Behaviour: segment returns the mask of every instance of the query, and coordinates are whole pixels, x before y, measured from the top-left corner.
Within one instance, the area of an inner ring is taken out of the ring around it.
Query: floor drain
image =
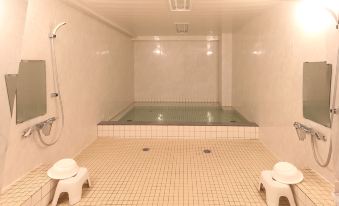
[[[204,153],[211,153],[211,150],[207,149],[203,150]]]
[[[129,120],[131,119],[127,120],[127,122],[132,122],[134,120]]]
[[[150,148],[144,148],[141,150],[145,151],[145,152],[150,150]]]
[[[238,121],[232,120],[229,122],[236,123]]]

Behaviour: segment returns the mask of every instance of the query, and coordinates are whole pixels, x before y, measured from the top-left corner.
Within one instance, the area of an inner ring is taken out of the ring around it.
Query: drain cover
[[[232,120],[229,122],[236,123],[238,121]]]
[[[206,153],[211,153],[211,150],[207,149],[204,149],[203,152]]]
[[[127,122],[132,122],[133,120],[128,119]]]
[[[150,148],[144,148],[141,150],[145,151],[145,152],[150,150]]]

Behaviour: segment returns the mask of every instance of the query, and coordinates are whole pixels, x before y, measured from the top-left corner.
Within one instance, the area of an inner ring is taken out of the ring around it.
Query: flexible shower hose
[[[331,159],[332,151],[332,138],[330,138],[330,142],[328,154],[325,162],[324,163],[320,161],[320,159],[318,157],[316,149],[316,145],[315,140],[316,142],[316,136],[315,138],[312,134],[311,139],[313,155],[315,159],[319,166],[323,167],[327,167]]]
[[[312,134],[311,139],[313,155],[315,159],[319,166],[323,167],[327,167],[331,159],[332,153],[332,135],[330,135],[329,142],[330,140],[329,151],[326,160],[324,163],[319,160],[316,149],[316,136],[315,138]],[[339,50],[338,48],[337,62],[335,78],[334,83],[335,83],[334,87],[334,91],[332,106],[334,108],[336,108],[336,99],[338,83],[339,69]],[[333,125],[334,115],[334,113],[331,113],[331,117],[330,120],[332,125]]]
[[[56,135],[56,137],[53,141],[49,142],[46,142],[42,136],[39,129],[38,131],[37,129],[38,136],[42,144],[46,146],[51,146],[55,144],[59,139],[62,133],[64,126],[64,114],[62,98],[60,90],[60,86],[59,82],[57,65],[56,58],[54,43],[54,41],[55,37],[51,37],[53,38],[50,38],[51,44],[51,53],[52,61],[51,59],[52,65],[53,79],[55,92],[58,94],[57,99],[58,97],[59,102],[61,118],[61,126]]]

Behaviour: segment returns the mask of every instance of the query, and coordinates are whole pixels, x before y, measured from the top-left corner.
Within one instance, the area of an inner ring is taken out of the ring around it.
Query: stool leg
[[[292,187],[290,186],[291,189],[289,191],[286,196],[290,204],[290,206],[296,206],[295,200],[294,197],[292,190]]]
[[[73,205],[77,203],[81,200],[82,192],[82,185],[78,186],[75,186],[70,189],[68,193],[69,195],[69,201],[70,205]]]
[[[260,176],[259,182],[258,191],[261,191],[263,186],[262,182],[263,184],[263,181],[262,176]]]
[[[279,206],[279,202],[280,196],[277,195],[269,192],[270,191],[266,190],[266,202],[268,206]]]
[[[93,186],[91,184],[91,182],[89,176],[87,174],[87,182],[89,187]]]
[[[258,188],[259,193],[261,191],[263,186],[261,182],[260,181]]]
[[[56,206],[61,192],[60,189],[61,188],[57,186],[53,197],[53,202],[52,200],[51,206]]]

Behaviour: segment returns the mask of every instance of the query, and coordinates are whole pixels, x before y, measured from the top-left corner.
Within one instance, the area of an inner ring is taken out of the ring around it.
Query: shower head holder
[[[63,26],[67,24],[66,22],[62,22],[60,23],[56,26],[55,27],[49,35],[49,38],[52,39],[56,38],[56,35],[59,29]]]
[[[334,114],[338,114],[339,108],[332,108],[334,109],[330,109],[330,113]]]

